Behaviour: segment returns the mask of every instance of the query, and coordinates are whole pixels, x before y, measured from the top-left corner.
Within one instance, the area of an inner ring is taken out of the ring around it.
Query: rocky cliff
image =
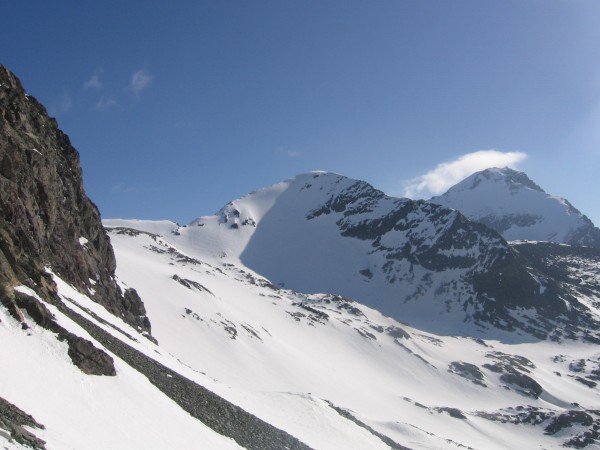
[[[45,302],[57,302],[56,289],[49,271],[53,272],[117,316],[144,332],[150,332],[150,323],[146,316],[143,304],[134,290],[122,291],[117,284],[114,275],[116,263],[110,242],[101,224],[99,211],[85,194],[78,152],[71,144],[68,136],[59,129],[56,120],[48,116],[46,109],[31,96],[27,95],[18,79],[0,64],[0,298],[17,318],[23,309],[31,308],[31,300],[25,300],[13,287],[24,285],[34,290]]]

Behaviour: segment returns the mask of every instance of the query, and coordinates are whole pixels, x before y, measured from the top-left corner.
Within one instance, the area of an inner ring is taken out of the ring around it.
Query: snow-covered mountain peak
[[[471,190],[478,188],[482,184],[489,184],[494,185],[499,188],[507,189],[514,194],[520,190],[527,189],[540,192],[544,192],[542,188],[535,183],[523,172],[517,171],[507,167],[502,168],[489,168],[471,175],[450,189],[450,191],[459,192],[466,189]]]
[[[217,212],[215,216],[219,217],[219,223],[231,225],[242,225],[247,218],[249,222],[243,225],[256,224],[273,206],[277,202],[281,195],[291,187],[299,187],[304,189],[308,189],[314,185],[318,185],[319,190],[329,194],[343,180],[347,180],[352,183],[358,182],[333,172],[319,171],[313,171],[304,173],[275,184],[253,191],[246,195],[230,202]],[[192,221],[189,225],[193,226],[203,222],[207,217],[203,216]],[[310,201],[319,201],[313,198]]]
[[[542,320],[532,327],[532,322],[511,315],[510,309],[540,307],[540,311],[552,309],[547,318],[566,308],[563,301],[551,291],[547,294],[516,258],[506,241],[497,233],[478,223],[469,221],[457,211],[429,202],[389,197],[366,182],[327,172],[309,172],[253,192],[229,203],[216,214],[197,219],[187,226],[173,228],[174,224],[164,224],[164,231],[157,230],[156,224],[104,221],[106,226],[135,228],[163,236],[174,249],[197,259],[211,258],[214,264],[228,264],[245,267],[277,286],[305,293],[331,293],[358,300],[387,314],[431,331],[452,334],[488,335],[487,327],[491,324],[501,329],[519,328],[542,337],[555,326]],[[503,275],[500,285],[493,277]]]
[[[534,240],[600,247],[600,232],[585,215],[580,212],[567,200],[547,193],[524,173],[508,168],[491,168],[473,174],[448,190],[445,194],[432,198],[432,202],[458,210],[474,221],[478,221],[499,232],[508,240]]]
[[[287,222],[294,218],[304,221],[325,205],[331,205],[334,200],[348,202],[352,200],[381,198],[386,196],[381,192],[375,189],[370,184],[331,172],[315,171],[301,174],[270,186],[253,191],[246,195],[230,202],[226,205],[213,216],[199,217],[190,223],[190,227],[217,226],[222,230],[238,230],[235,236],[231,235],[228,239],[237,241],[236,246],[240,253],[254,233],[254,229],[261,221],[275,210],[277,215],[283,216]],[[340,204],[335,204],[333,208],[339,208]],[[292,228],[298,226],[289,224]]]

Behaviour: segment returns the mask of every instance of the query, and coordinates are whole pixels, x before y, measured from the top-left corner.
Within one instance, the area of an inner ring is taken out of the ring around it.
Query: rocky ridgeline
[[[102,226],[98,209],[85,194],[78,153],[72,146],[67,135],[58,129],[57,123],[33,97],[27,95],[18,79],[0,64],[0,300],[18,320],[23,320],[23,309],[39,324],[52,329],[53,318],[38,300],[14,289],[18,285],[28,286],[44,301],[55,304],[59,301],[49,269],[114,314],[148,335],[151,327],[143,304],[134,290],[121,291],[114,278],[116,263],[110,242]],[[72,351],[79,352],[84,344],[76,344]]]
[[[438,296],[440,301],[454,297],[465,311],[472,307],[470,320],[485,327],[489,325],[511,332],[522,330],[541,339],[582,338],[594,342],[598,342],[598,321],[586,306],[578,302],[571,289],[549,274],[540,273],[541,268],[531,269],[531,261],[512,248],[496,231],[482,224],[468,219],[459,212],[430,202],[391,198],[364,182],[358,181],[332,195],[324,204],[310,213],[307,218],[311,220],[323,215],[336,214],[340,235],[371,242],[372,253],[385,255],[386,262],[382,267],[387,283],[399,283],[398,294],[410,283],[415,268],[421,267],[427,274],[405,301],[418,297],[418,292],[427,290],[427,280],[435,280],[437,275],[449,271],[456,273],[456,278],[435,287],[435,292],[428,295]],[[391,233],[396,233],[396,243],[383,243]],[[361,274],[369,278],[378,269],[369,268]],[[535,311],[535,314],[521,314],[523,310]],[[540,189],[523,174],[533,188]],[[458,288],[461,284],[466,287],[462,294]],[[388,211],[374,215],[373,211]]]

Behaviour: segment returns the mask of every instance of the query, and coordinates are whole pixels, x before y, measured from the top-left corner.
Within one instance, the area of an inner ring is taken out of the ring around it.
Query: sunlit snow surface
[[[596,345],[574,342],[487,340],[464,337],[438,336],[404,325],[364,305],[326,294],[305,294],[280,288],[242,263],[242,256],[256,227],[240,225],[245,220],[261,221],[290,184],[282,183],[273,190],[266,189],[233,203],[218,215],[199,219],[188,226],[167,222],[106,220],[118,261],[117,274],[124,283],[137,289],[146,306],[160,348],[177,358],[184,366],[203,374],[199,381],[222,396],[316,448],[388,448],[381,439],[338,414],[330,405],[349,411],[357,420],[409,448],[458,448],[463,445],[475,448],[561,448],[564,443],[592,428],[576,422],[550,435],[546,430],[556,418],[570,410],[594,410],[600,405],[600,391],[589,383],[600,366],[600,352]],[[511,370],[534,381],[542,390],[536,394],[505,376]],[[301,271],[302,258],[289,255],[289,264]],[[599,416],[590,411],[588,416],[598,424]],[[300,231],[290,228],[290,240]]]
[[[31,319],[26,321],[32,328],[25,330],[0,308],[0,396],[19,407],[45,426],[43,432],[34,428],[34,434],[46,441],[48,449],[130,449],[137,448],[160,449],[170,448],[195,449],[200,447],[230,449],[239,448],[234,442],[219,435],[193,418],[151,384],[147,379],[115,357],[117,377],[102,377],[85,375],[71,363],[65,342],[59,342],[52,333],[35,325]],[[73,300],[71,305],[80,304],[99,312],[101,316],[131,333],[137,333],[86,297],[73,290],[56,277],[62,295]],[[79,327],[51,306],[47,305],[64,328],[93,342],[96,347],[104,348]],[[20,448],[17,444],[7,442],[0,432],[0,447],[5,448]],[[139,335],[139,346],[151,351],[145,339]],[[20,292],[27,292],[27,288],[19,287]]]

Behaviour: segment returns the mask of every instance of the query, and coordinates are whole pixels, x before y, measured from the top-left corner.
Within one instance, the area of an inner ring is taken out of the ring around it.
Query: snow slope
[[[464,329],[465,309],[468,315],[474,311],[468,304],[476,296],[470,277],[511,256],[508,245],[496,234],[469,224],[457,213],[426,203],[388,197],[366,183],[331,173],[314,172],[301,175],[281,183],[252,193],[227,205],[216,216],[198,218],[185,229],[178,230],[179,239],[199,254],[225,255],[232,263],[245,265],[266,277],[276,285],[304,292],[329,292],[357,299],[387,314],[402,318],[421,327],[449,333]]]
[[[471,219],[483,223],[502,234],[506,240],[530,240],[543,241],[600,247],[600,230],[594,227],[591,221],[574,207],[565,199],[548,194],[523,173],[509,168],[491,168],[471,175],[440,196],[431,198],[432,202],[458,210]]]
[[[330,294],[308,294],[281,288],[241,263],[240,259],[254,227],[244,228],[241,223],[252,218],[257,224],[263,216],[255,209],[249,218],[235,202],[215,217],[202,218],[187,227],[167,222],[126,221],[118,220],[105,221],[118,262],[117,273],[122,282],[137,289],[144,302],[160,347],[196,373],[203,373],[205,386],[266,421],[294,435],[313,448],[432,448],[559,448],[565,443],[592,433],[600,418],[595,408],[600,401],[600,394],[594,381],[600,362],[597,346],[579,341],[535,341],[515,343],[460,337],[434,335],[406,325],[361,304]],[[267,198],[268,190],[259,193]]]
[[[0,309],[0,381],[0,396],[33,416],[37,421],[45,426],[45,430],[34,430],[34,434],[45,441],[48,449],[120,449],[134,448],[157,449],[171,448],[186,449],[206,448],[225,449],[241,448],[234,442],[220,435],[189,415],[154,386],[143,376],[115,356],[117,375],[113,377],[88,376],[73,365],[67,353],[67,344],[57,340],[53,333],[38,326],[31,319],[27,318],[28,329],[24,330],[4,309]],[[102,311],[103,316],[135,336],[136,331],[121,322],[89,299],[57,279],[62,295],[89,307]],[[62,314],[54,307],[48,305],[62,326],[79,336],[89,339],[99,348],[104,348],[78,325]],[[151,343],[139,335],[139,346],[148,348]],[[5,440],[0,432],[1,448],[14,448]],[[28,288],[20,286],[21,291],[27,292]]]

